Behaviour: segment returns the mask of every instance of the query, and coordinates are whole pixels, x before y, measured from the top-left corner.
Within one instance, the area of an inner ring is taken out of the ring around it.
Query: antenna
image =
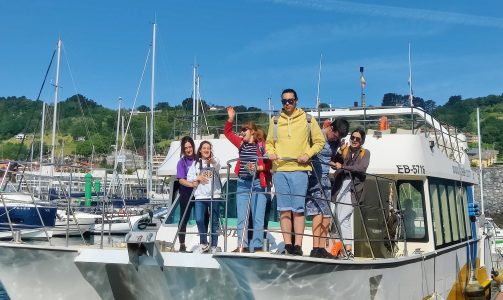
[[[412,79],[411,62],[411,47],[409,42],[408,56],[409,70],[409,77],[408,81],[409,89],[409,102],[411,107],[413,107],[413,96],[412,83]]]

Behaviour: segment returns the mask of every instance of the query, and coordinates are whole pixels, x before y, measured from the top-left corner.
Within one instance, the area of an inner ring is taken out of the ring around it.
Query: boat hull
[[[216,260],[209,254],[183,253],[161,253],[165,263],[162,268],[150,257],[140,257],[140,263],[137,269],[129,261],[128,252],[124,250],[85,250],[76,258],[75,263],[82,274],[103,299],[232,299],[244,299],[240,289],[234,283],[232,279],[222,272]]]
[[[100,299],[99,295],[90,284],[86,281],[73,262],[79,251],[60,247],[42,247],[26,245],[20,245],[9,243],[0,243],[0,280],[3,284],[8,294],[11,299],[71,299],[96,300]]]
[[[234,278],[236,283],[247,298],[257,299],[276,298],[303,299],[311,298],[362,299],[423,299],[428,296],[437,295],[444,299],[451,296],[455,299],[462,299],[467,275],[467,251],[465,247],[456,246],[437,253],[431,253],[398,258],[373,260],[331,260],[314,258],[271,255],[258,255],[227,253],[221,253],[214,256],[219,263],[224,272],[228,273],[230,278]],[[484,282],[490,279],[487,268],[483,267],[478,274],[479,280]]]

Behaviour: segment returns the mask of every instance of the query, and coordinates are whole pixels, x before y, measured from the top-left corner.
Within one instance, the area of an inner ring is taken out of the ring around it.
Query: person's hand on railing
[[[310,158],[307,154],[304,154],[302,155],[297,158],[297,162],[303,164],[307,163],[308,162]]]
[[[280,157],[278,155],[274,154],[269,154],[268,153],[267,158],[272,161],[280,159]]]

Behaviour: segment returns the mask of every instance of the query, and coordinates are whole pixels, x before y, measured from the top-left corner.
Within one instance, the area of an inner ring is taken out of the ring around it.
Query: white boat
[[[468,160],[463,150],[466,145],[463,135],[443,126],[429,115],[417,108],[384,108],[365,111],[367,119],[384,115],[405,118],[413,113],[416,121],[421,120],[422,127],[394,133],[378,131],[367,136],[365,147],[371,151],[372,157],[367,173],[379,175],[368,181],[365,201],[372,204],[380,203],[379,196],[387,200],[389,182],[393,182],[396,199],[395,208],[403,207],[404,199],[412,199],[415,213],[412,228],[406,228],[407,237],[399,236],[392,248],[385,236],[384,215],[363,209],[359,218],[355,209],[355,260],[332,260],[316,258],[276,255],[273,250],[282,248],[281,238],[272,232],[268,238],[274,243],[271,252],[250,254],[222,252],[211,255],[206,254],[170,252],[179,245],[174,244],[178,212],[172,209],[166,221],[157,232],[141,231],[129,241],[129,252],[125,249],[104,250],[96,249],[81,249],[74,262],[81,274],[72,274],[82,285],[91,284],[102,298],[135,298],[164,299],[173,297],[250,299],[277,298],[304,298],[391,299],[462,298],[470,275],[487,291],[490,282],[491,254],[487,241],[493,238],[483,233],[483,228],[474,214],[469,212],[473,199],[472,186],[477,183],[477,175],[470,169]],[[227,140],[213,139],[214,152],[228,158],[237,157],[237,150]],[[236,245],[235,229],[229,218],[225,235],[218,240],[223,250],[232,251]],[[174,174],[180,143],[173,142],[168,157],[159,171]],[[362,109],[347,109],[320,113],[322,117],[351,116],[361,119]],[[14,275],[0,272],[0,277],[10,295]],[[229,187],[229,195],[235,190],[235,181],[231,175],[224,183],[224,191]],[[188,234],[186,244],[194,250],[197,243],[197,235]],[[138,257],[135,240],[151,247]],[[310,238],[305,237],[303,248],[305,254],[311,250]],[[0,244],[0,256],[11,248],[10,244]],[[222,178],[227,176],[227,168],[219,171]],[[195,232],[195,225],[189,225],[187,231]],[[10,262],[0,261],[1,269]],[[308,226],[305,233],[311,233]]]
[[[491,243],[490,245],[491,249],[491,253],[503,255],[503,231],[495,222],[492,218],[485,217],[485,221],[484,226],[487,233],[489,235],[492,237]]]
[[[142,230],[157,231],[165,219],[168,212],[168,208],[162,207],[150,212],[137,215],[128,215],[125,211],[119,215],[113,216],[111,217],[107,216],[102,220],[97,220],[96,223],[91,226],[90,232],[94,234],[101,234],[103,232],[107,234],[125,234],[133,230],[133,231]],[[128,212],[132,212],[132,210],[128,210]]]
[[[66,210],[58,209],[56,216],[56,222],[53,235],[58,236],[63,236],[67,234],[71,236],[76,235],[81,235],[91,231],[95,224],[101,220],[102,216],[100,215],[77,211],[70,214],[70,218],[68,218]]]

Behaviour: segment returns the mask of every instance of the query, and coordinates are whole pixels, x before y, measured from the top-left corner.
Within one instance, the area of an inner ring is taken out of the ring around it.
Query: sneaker
[[[346,259],[350,260],[354,260],[354,255],[351,250],[346,250]]]
[[[285,244],[283,249],[278,249],[276,253],[276,254],[283,255],[288,255],[293,253],[293,248],[292,244]]]
[[[206,253],[210,250],[210,246],[207,244],[200,244],[195,252],[198,253]]]
[[[316,257],[320,258],[331,259],[337,258],[334,256],[330,253],[324,248],[318,248],[318,256]]]
[[[242,253],[249,253],[249,249],[246,247],[242,248],[241,254]],[[238,253],[240,252],[240,248],[239,247],[235,249],[231,252]]]
[[[303,254],[303,253],[302,249],[300,245],[294,245],[293,248],[293,250],[290,254],[297,256],[302,256]]]
[[[222,252],[221,248],[217,246],[212,246],[210,250],[210,253],[213,254],[220,252]]]
[[[309,256],[312,257],[318,257],[318,252],[320,248],[313,248],[311,251]]]

